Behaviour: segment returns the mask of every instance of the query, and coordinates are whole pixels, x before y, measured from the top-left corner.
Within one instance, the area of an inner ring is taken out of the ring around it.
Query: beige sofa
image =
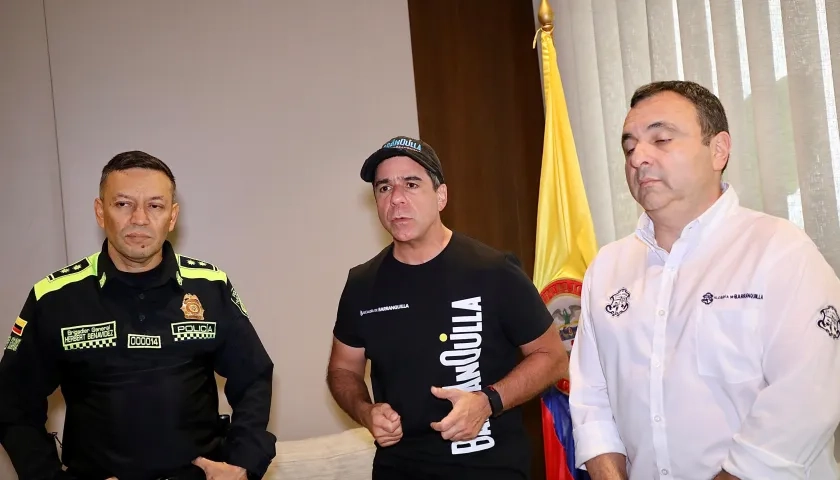
[[[375,450],[372,436],[365,428],[355,428],[340,433],[292,441],[282,441],[276,443],[276,455],[263,479],[268,480],[371,480],[372,462]]]

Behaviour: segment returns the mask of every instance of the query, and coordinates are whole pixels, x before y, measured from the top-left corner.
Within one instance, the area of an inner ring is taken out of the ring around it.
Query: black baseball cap
[[[441,184],[444,183],[444,178],[441,163],[437,155],[431,146],[421,140],[405,136],[399,136],[393,138],[387,142],[379,149],[366,159],[361,169],[360,176],[365,182],[372,183],[375,178],[375,173],[379,164],[390,158],[400,156],[405,156],[411,158],[430,172],[439,179]]]

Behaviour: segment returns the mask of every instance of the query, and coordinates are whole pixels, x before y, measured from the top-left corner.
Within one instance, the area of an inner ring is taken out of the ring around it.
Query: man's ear
[[[722,171],[726,165],[730,157],[731,149],[731,135],[727,132],[720,132],[712,138],[710,147],[712,148],[714,157],[713,166],[715,171]]]
[[[101,198],[97,197],[94,201],[94,211],[97,223],[99,227],[104,229],[104,204]]]
[[[177,203],[173,203],[171,215],[169,225],[169,232],[172,232],[174,229],[178,219],[180,210],[180,205]]]
[[[436,191],[437,197],[438,210],[441,211],[445,208],[448,200],[448,192],[446,184],[441,184]]]

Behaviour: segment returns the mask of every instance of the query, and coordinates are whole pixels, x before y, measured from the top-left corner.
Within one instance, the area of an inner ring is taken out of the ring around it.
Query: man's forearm
[[[617,453],[607,453],[595,457],[584,463],[591,480],[627,480],[626,459],[624,455]]]
[[[257,475],[263,475],[276,454],[275,449],[276,437],[267,430],[271,407],[273,366],[266,370],[241,392],[225,391],[233,409],[232,419],[225,443],[225,458],[228,463],[241,467],[250,472]]]
[[[505,410],[515,407],[529,400],[560,379],[567,365],[567,357],[565,352],[535,351],[523,359],[511,372],[498,382],[494,383],[494,388],[498,391],[502,399]]]
[[[340,408],[354,420],[361,425],[365,426],[364,421],[364,410],[372,406],[372,401],[366,384],[362,376],[352,371],[340,368],[335,368],[328,371],[327,378],[328,387],[333,397]]]
[[[6,451],[18,476],[22,478],[50,478],[62,470],[62,465],[59,460],[55,444],[55,439],[48,433],[44,427],[38,427],[27,425],[7,425],[0,427],[0,443]]]

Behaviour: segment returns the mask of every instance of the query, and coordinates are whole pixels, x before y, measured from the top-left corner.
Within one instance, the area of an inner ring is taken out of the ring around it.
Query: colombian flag
[[[15,322],[12,328],[12,333],[16,334],[18,336],[22,336],[23,332],[24,329],[28,322],[18,317]]]
[[[557,63],[552,34],[551,15],[547,2],[543,0],[540,10],[540,19],[544,26],[538,33],[541,42],[545,112],[544,142],[539,193],[535,261],[534,282],[553,317],[563,339],[567,352],[571,351],[580,312],[580,298],[584,273],[597,252],[597,243],[579,166]],[[574,468],[574,449],[568,396],[569,380],[567,371],[562,380],[542,395],[542,418],[547,480],[580,480],[589,478],[586,472]]]

